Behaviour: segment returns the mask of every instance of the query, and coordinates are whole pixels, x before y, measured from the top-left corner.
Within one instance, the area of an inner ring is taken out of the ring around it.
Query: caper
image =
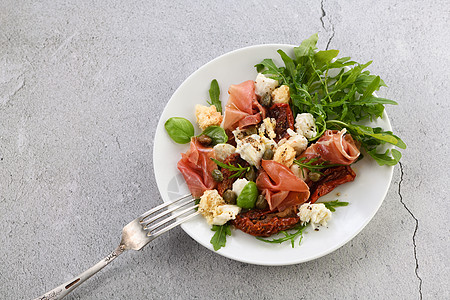
[[[211,144],[212,140],[209,136],[205,135],[200,135],[197,139],[199,143],[203,145],[204,146],[209,146]]]
[[[265,160],[269,160],[273,159],[274,153],[272,149],[267,149],[263,154],[262,158]]]
[[[265,195],[260,194],[257,199],[255,206],[257,209],[261,209],[264,210],[269,208],[268,202],[266,200],[264,196]]]
[[[223,198],[226,203],[229,204],[235,205],[236,203],[237,196],[236,193],[229,189],[225,191],[223,195]]]
[[[214,169],[212,172],[212,176],[214,180],[214,181],[218,182],[222,182],[223,180],[223,175],[221,171],[217,169]]]
[[[321,174],[316,172],[310,172],[308,175],[310,180],[314,182],[318,181],[321,178]]]
[[[270,106],[272,101],[270,93],[265,94],[263,97],[262,97],[260,102],[261,102],[262,105],[268,107]]]
[[[258,133],[257,131],[257,127],[255,126],[249,126],[245,131],[247,135],[257,134]]]
[[[253,181],[253,182],[255,181],[257,176],[256,173],[255,169],[253,167],[249,167],[251,168],[246,172],[245,177],[248,181]]]

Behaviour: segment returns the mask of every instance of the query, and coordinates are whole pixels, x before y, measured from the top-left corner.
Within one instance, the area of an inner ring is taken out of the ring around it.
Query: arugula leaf
[[[177,143],[182,144],[189,143],[191,139],[194,135],[194,128],[191,122],[185,118],[179,117],[172,117],[165,122],[165,128],[170,137]]]
[[[314,54],[314,58],[316,62],[316,66],[319,68],[321,68],[327,64],[331,62],[332,59],[336,57],[339,53],[339,50],[328,50],[324,51],[319,51]]]
[[[213,231],[215,231],[215,233],[211,239],[210,242],[213,246],[214,250],[216,251],[225,246],[226,244],[226,235],[231,236],[231,233],[230,226],[226,224],[221,226],[217,225],[213,225],[211,229]]]
[[[302,57],[309,56],[313,54],[314,54],[314,50],[317,49],[316,46],[318,39],[318,34],[316,33],[310,37],[302,42],[300,46],[294,48],[294,52],[296,60],[299,63]]]
[[[280,231],[279,234],[283,234],[285,236],[280,238],[270,240],[259,237],[255,237],[259,240],[268,243],[276,243],[280,244],[287,241],[290,241],[291,243],[292,248],[294,248],[295,244],[295,240],[299,235],[300,237],[299,242],[299,246],[303,237],[303,231],[307,226],[307,224],[301,225],[299,222],[299,224],[292,228],[292,230],[296,230],[296,231],[292,233],[288,233],[287,231]]]
[[[280,49],[277,52],[279,53],[282,59],[285,64],[286,69],[289,76],[293,77],[295,76],[297,72],[296,67],[293,60],[284,52]]]
[[[225,132],[225,131],[222,127],[218,126],[210,126],[206,128],[200,135],[206,135],[212,139],[212,144],[215,145],[225,143],[228,141],[228,137]]]
[[[402,155],[401,154],[398,150],[394,149],[389,150],[389,149],[384,153],[377,153],[375,148],[374,150],[368,151],[369,155],[374,158],[375,161],[381,166],[385,165],[392,166],[396,165],[399,161],[400,160]],[[390,151],[392,155],[392,158],[389,154]]]
[[[280,84],[280,85],[284,83],[288,83],[283,73],[283,69],[276,66],[272,59],[265,59],[259,64],[258,64],[254,66],[256,67],[258,72],[261,72],[271,78],[277,80]]]
[[[373,128],[356,124],[365,121],[372,121],[383,116],[384,105],[398,105],[395,101],[374,96],[373,93],[387,84],[378,76],[370,74],[366,69],[372,62],[360,64],[347,57],[337,58],[338,50],[317,51],[316,45],[318,40],[318,35],[314,34],[302,42],[300,46],[294,48],[294,57],[289,57],[283,50],[278,51],[286,67],[277,67],[272,60],[266,59],[256,66],[258,72],[262,72],[272,78],[278,80],[280,84],[289,85],[292,102],[291,107],[295,117],[298,113],[309,112],[315,117],[318,134],[309,140],[310,142],[320,138],[327,129],[339,129],[346,128],[349,132],[378,163],[393,164],[401,157],[394,150],[386,153],[378,153],[376,149],[381,145],[389,143],[402,149],[406,149],[406,144],[397,136],[389,131],[384,131],[380,128]]]
[[[216,79],[213,79],[211,82],[209,92],[210,99],[211,101],[206,103],[210,104],[208,105],[213,105],[215,106],[217,111],[222,113],[222,106],[221,102],[219,98],[220,94],[220,89],[218,83]]]
[[[335,208],[336,207],[348,206],[349,202],[343,202],[338,200],[334,200],[334,201],[325,202],[321,202],[319,203],[323,203],[327,209],[328,209],[332,212],[334,212],[336,211]]]

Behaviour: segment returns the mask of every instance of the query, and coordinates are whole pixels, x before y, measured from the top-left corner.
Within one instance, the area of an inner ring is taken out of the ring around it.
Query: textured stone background
[[[0,232],[0,299],[25,299],[35,297],[76,275],[111,251],[117,245],[122,226],[144,211],[160,202],[153,173],[152,150],[156,124],[166,102],[185,78],[206,62],[231,50],[260,43],[297,43],[317,31],[320,35],[319,46],[340,49],[342,54],[363,62],[374,59],[370,70],[384,79],[389,86],[379,94],[398,101],[401,105],[387,108],[393,127],[409,146],[395,172],[389,192],[377,215],[357,237],[335,252],[315,261],[287,267],[263,267],[232,261],[203,248],[178,228],[152,243],[142,251],[127,253],[74,292],[67,299],[213,299],[230,298],[277,299],[370,298],[397,299],[449,299],[449,230],[445,221],[449,220],[449,148],[447,140],[449,124],[450,4],[445,0],[417,1],[277,1],[121,1],[98,1],[84,4],[79,1],[4,1],[0,1]]]

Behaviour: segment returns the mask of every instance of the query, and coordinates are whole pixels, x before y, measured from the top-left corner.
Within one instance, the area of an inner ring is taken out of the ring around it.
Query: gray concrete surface
[[[152,148],[157,121],[167,100],[186,77],[206,62],[230,50],[261,43],[297,43],[317,31],[320,35],[319,48],[335,48],[359,61],[375,60],[370,70],[383,78],[390,87],[379,94],[397,100],[401,105],[387,108],[394,128],[408,145],[401,164],[396,167],[389,193],[376,216],[358,236],[335,252],[315,261],[287,267],[265,267],[245,264],[221,257],[199,245],[178,228],[152,243],[141,252],[127,253],[74,292],[67,299],[400,299],[449,299],[449,210],[448,169],[449,87],[450,3],[444,0],[420,1],[192,1],[188,2],[156,1],[5,1],[0,1],[0,232],[0,299],[27,299],[35,297],[76,275],[105,255],[117,245],[122,226],[137,215],[160,202],[153,173]]]

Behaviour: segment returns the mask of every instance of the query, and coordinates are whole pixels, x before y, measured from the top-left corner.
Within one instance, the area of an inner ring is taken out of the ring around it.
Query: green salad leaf
[[[370,74],[366,69],[372,62],[361,64],[350,60],[350,57],[337,58],[339,51],[335,50],[317,51],[318,34],[314,34],[293,49],[294,57],[290,57],[283,50],[277,50],[285,66],[279,67],[270,59],[265,59],[259,64],[255,65],[256,69],[267,76],[289,86],[292,101],[291,106],[294,116],[300,113],[309,112],[315,117],[318,134],[309,141],[318,140],[327,129],[347,128],[353,138],[357,140],[366,151],[372,157],[381,165],[395,165],[401,157],[400,151],[394,149],[385,151],[380,149],[380,146],[388,143],[405,150],[406,145],[400,138],[389,131],[384,131],[380,128],[358,125],[382,117],[384,110],[384,105],[398,105],[395,101],[374,96],[373,93],[387,84],[378,76]]]
[[[231,230],[229,225],[225,224],[225,225],[218,226],[220,225],[213,225],[211,229],[213,231],[215,231],[215,233],[211,239],[210,242],[213,246],[214,250],[216,251],[225,246],[226,244],[226,239],[227,235],[231,237]]]
[[[194,128],[191,122],[185,118],[179,117],[172,117],[166,121],[164,126],[166,130],[169,135],[176,143],[183,144],[189,143],[191,139],[194,135]]]
[[[291,243],[293,249],[295,245],[295,239],[300,236],[299,240],[299,244],[298,242],[299,246],[301,242],[303,237],[303,231],[307,226],[309,224],[303,224],[299,223],[288,232],[289,231],[281,231],[278,233],[284,235],[283,237],[274,239],[267,239],[259,237],[256,238],[259,240],[268,243],[276,243],[280,244],[289,240]],[[292,230],[296,230],[293,233]]]
[[[222,106],[221,102],[219,98],[220,94],[220,89],[218,83],[216,79],[213,79],[211,82],[209,91],[210,101],[211,102],[206,102],[210,105],[214,105],[215,106],[217,111],[220,112],[222,112]]]
[[[225,143],[228,141],[228,137],[226,134],[224,129],[219,126],[209,126],[200,134],[202,135],[206,135],[212,139],[212,144],[215,145]]]
[[[332,212],[334,212],[336,211],[335,208],[336,207],[348,206],[349,202],[345,202],[337,200],[333,200],[335,201],[321,202],[319,203],[323,203],[327,209],[328,209]]]

